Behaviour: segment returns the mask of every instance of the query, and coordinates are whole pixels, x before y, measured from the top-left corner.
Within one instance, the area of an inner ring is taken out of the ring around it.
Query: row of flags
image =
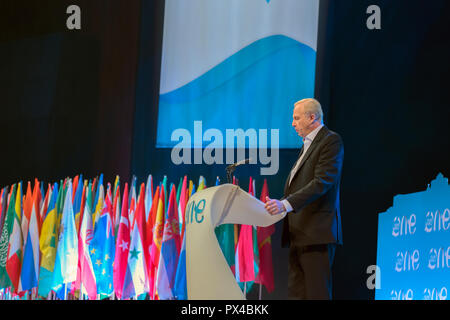
[[[88,181],[81,175],[46,186],[36,178],[32,187],[31,181],[25,186],[20,182],[0,190],[0,299],[168,299],[187,300],[186,267],[185,207],[190,197],[195,193],[207,187],[205,178],[201,176],[197,186],[185,176],[181,178],[177,187],[173,182],[168,186],[167,176],[155,188],[152,175],[138,186],[135,175],[130,184],[126,183],[121,193],[119,177],[104,186],[103,175]],[[215,232],[226,259],[240,286],[246,291],[250,291],[255,282],[264,285],[269,293],[274,290],[271,237],[275,230],[274,225],[265,228],[252,226],[227,224],[217,227]],[[266,179],[259,198],[264,202],[269,193]],[[250,177],[249,193],[256,197],[255,181]],[[217,177],[215,185],[221,184]],[[237,179],[233,178],[233,183],[238,184]]]

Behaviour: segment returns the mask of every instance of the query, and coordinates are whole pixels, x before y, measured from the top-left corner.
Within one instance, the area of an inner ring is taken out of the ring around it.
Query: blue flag
[[[103,295],[108,296],[113,293],[113,264],[115,257],[115,241],[113,233],[113,226],[111,216],[112,216],[111,193],[110,185],[108,183],[108,189],[107,194],[101,214],[98,221],[95,226],[94,235],[93,239],[90,244],[89,248],[97,285],[97,293]]]
[[[173,290],[174,298],[178,300],[187,300],[187,293],[186,270],[186,232],[184,235],[181,249],[177,269],[175,278],[175,282]]]

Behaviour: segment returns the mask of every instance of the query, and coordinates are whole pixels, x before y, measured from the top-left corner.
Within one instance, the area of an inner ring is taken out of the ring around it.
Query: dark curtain
[[[2,167],[0,181],[2,186],[16,182],[38,179],[47,183],[81,174],[89,180],[104,172],[105,181],[114,181],[116,173],[124,180],[130,179],[130,170],[134,113],[136,72],[138,67],[138,58],[140,11],[140,1],[99,0],[95,1],[66,1],[18,0],[20,1],[1,1],[0,38],[0,87],[1,105],[0,132],[2,139]],[[67,30],[66,25],[66,7],[76,3],[81,9],[81,30]]]

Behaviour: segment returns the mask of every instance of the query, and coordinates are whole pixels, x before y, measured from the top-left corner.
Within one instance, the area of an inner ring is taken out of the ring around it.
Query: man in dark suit
[[[292,126],[303,140],[303,144],[298,159],[294,164],[285,184],[283,200],[266,198],[266,208],[270,214],[279,214],[288,211],[283,226],[282,243],[283,247],[289,246],[288,279],[288,299],[331,299],[332,295],[331,276],[331,268],[337,244],[342,244],[342,234],[339,199],[339,190],[344,152],[342,140],[340,136],[323,125],[323,115],[320,103],[314,99],[304,99],[297,102],[294,106]]]

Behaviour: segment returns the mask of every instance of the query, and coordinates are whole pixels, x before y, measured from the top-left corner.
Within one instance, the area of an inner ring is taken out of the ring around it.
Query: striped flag
[[[173,289],[178,263],[178,259],[180,252],[181,243],[180,238],[180,234],[178,218],[178,213],[176,199],[176,193],[174,185],[172,186],[169,198],[169,204],[167,214],[167,219],[165,220],[164,227],[163,236],[161,244],[160,255],[157,277],[157,291],[160,299],[173,299],[174,297]]]

